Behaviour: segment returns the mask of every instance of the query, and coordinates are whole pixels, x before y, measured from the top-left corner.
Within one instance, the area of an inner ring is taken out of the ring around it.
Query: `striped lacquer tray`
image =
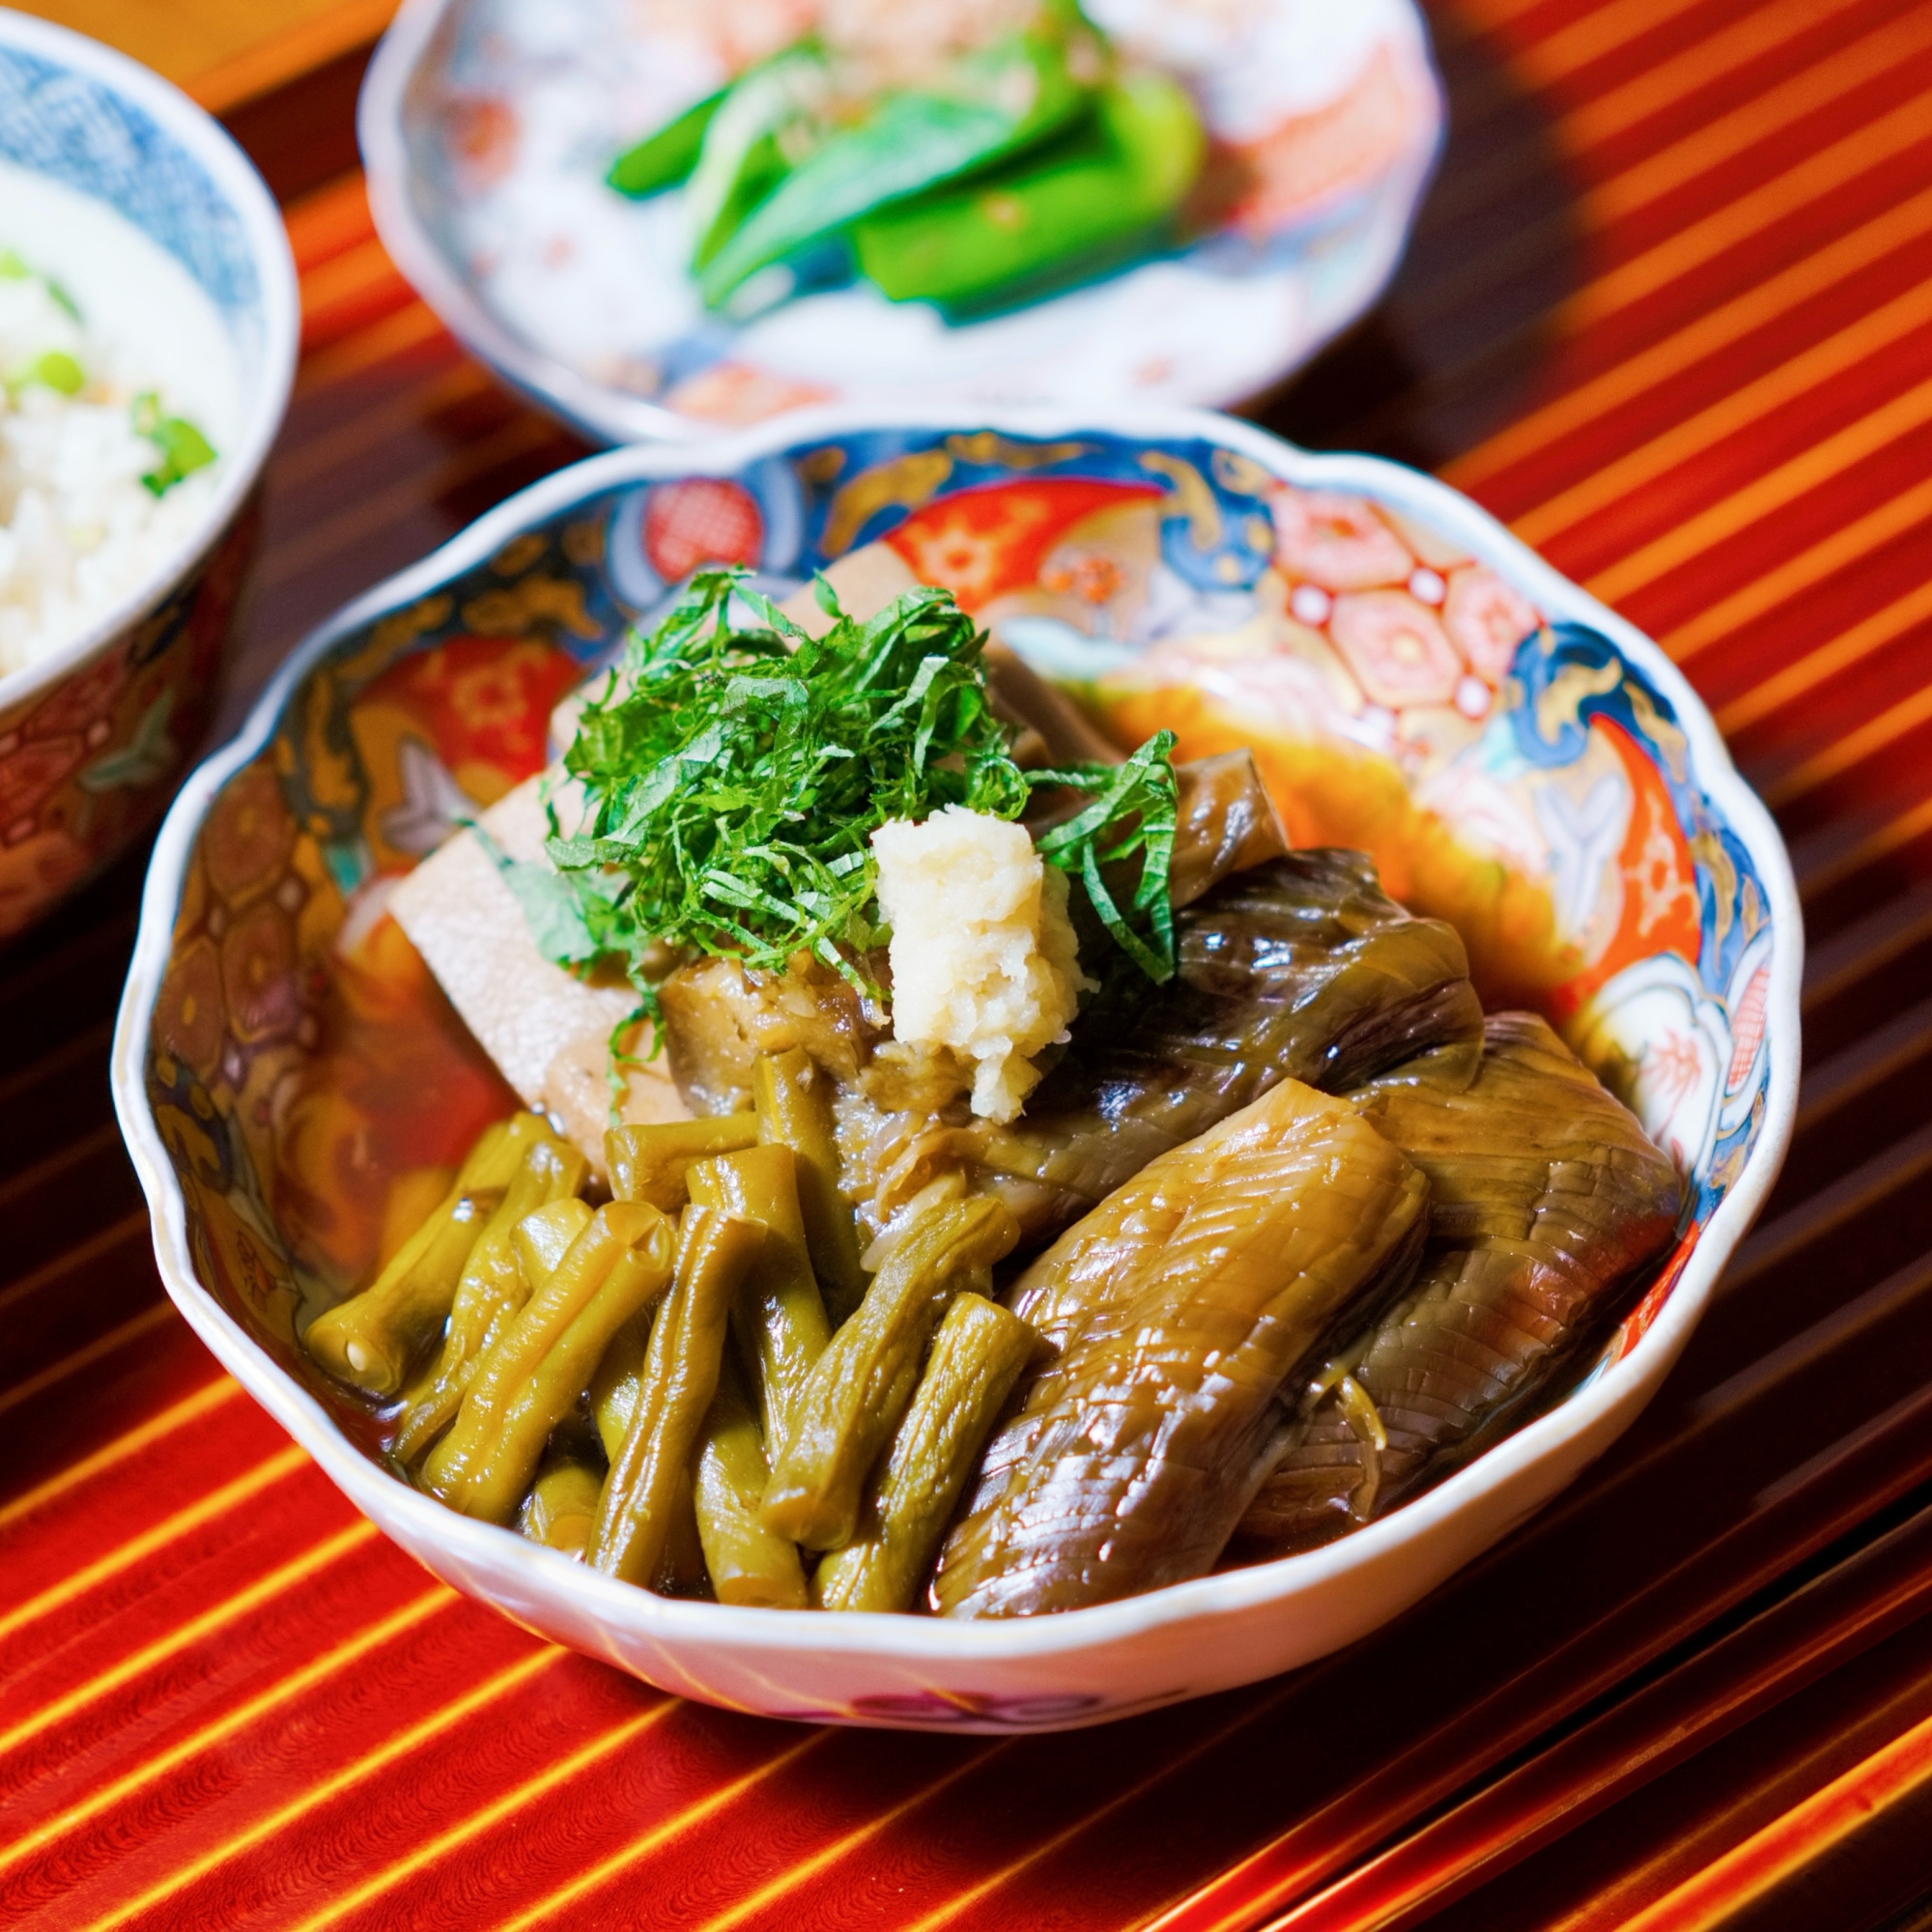
[[[1583,1486],[1395,1627],[1298,1677],[1089,1734],[1002,1742],[791,1729],[670,1701],[450,1596],[374,1534],[205,1355],[158,1293],[136,1193],[109,1119],[103,1065],[139,875],[127,866],[0,964],[0,1921],[43,1926],[327,1927],[1318,1927],[1908,1926],[1932,1876],[1932,3],[1861,0],[1442,0],[1432,14],[1454,117],[1448,154],[1405,270],[1378,315],[1261,413],[1290,437],[1435,465],[1660,639],[1705,693],[1793,846],[1810,935],[1800,1136],[1778,1193],[1658,1405]],[[308,624],[580,448],[466,361],[383,257],[353,174],[313,185],[319,157],[347,152],[341,63],[235,114],[289,204],[308,312],[306,370],[270,485],[269,540],[243,676],[252,686]]]

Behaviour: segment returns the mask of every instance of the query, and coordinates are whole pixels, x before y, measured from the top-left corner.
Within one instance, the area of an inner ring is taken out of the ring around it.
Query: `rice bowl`
[[[41,275],[0,237],[0,674],[24,668],[105,614],[188,540],[215,492],[220,461],[197,429],[187,427],[198,461],[190,474],[169,474],[166,457],[141,423],[186,422],[162,413],[160,378],[132,344],[102,333],[58,284]]]
[[[294,268],[280,215],[261,178],[211,117],[145,68],[73,32],[0,11],[0,940],[26,929],[154,822],[212,714],[259,526],[255,491],[288,399],[298,333]]]

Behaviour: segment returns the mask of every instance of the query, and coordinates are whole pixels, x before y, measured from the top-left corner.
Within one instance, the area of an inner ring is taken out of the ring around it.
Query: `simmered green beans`
[[[758,1141],[790,1147],[795,1159],[795,1186],[809,1254],[834,1323],[845,1319],[866,1292],[866,1277],[860,1265],[861,1245],[852,1210],[838,1189],[838,1167],[830,1081],[802,1049],[761,1056],[753,1065],[753,1083]]]
[[[424,1484],[449,1506],[489,1520],[509,1521],[538,1464],[550,1433],[585,1388],[617,1328],[665,1291],[670,1280],[673,1252],[672,1226],[659,1211],[641,1203],[612,1203],[598,1210],[543,1288],[534,1293],[498,1343],[478,1365],[453,1425],[424,1463]]]
[[[601,1476],[588,1464],[571,1459],[552,1462],[538,1475],[522,1506],[518,1524],[523,1534],[575,1558],[583,1557],[593,1527]]]
[[[526,1215],[513,1230],[512,1244],[528,1290],[532,1294],[541,1291],[592,1218],[592,1210],[579,1199],[561,1201]]]
[[[635,1411],[641,1387],[643,1362],[652,1320],[651,1311],[645,1310],[630,1319],[612,1338],[585,1394],[608,1462],[618,1454]]]
[[[470,1249],[532,1143],[551,1136],[547,1121],[526,1112],[488,1128],[471,1150],[442,1202],[383,1269],[374,1284],[315,1320],[302,1339],[309,1353],[335,1377],[378,1397],[400,1393],[417,1358],[427,1349],[449,1311]]]
[[[589,1560],[597,1569],[648,1586],[655,1577],[680,1502],[689,1492],[691,1458],[716,1389],[732,1300],[765,1238],[760,1227],[695,1205],[682,1217],[674,1285],[651,1329],[639,1399],[629,1431],[606,1479]]]
[[[583,1182],[587,1163],[579,1149],[548,1137],[530,1146],[497,1207],[471,1248],[456,1289],[440,1355],[402,1418],[393,1452],[401,1463],[414,1462],[454,1416],[477,1363],[527,1300],[530,1292],[513,1243],[514,1229],[526,1215],[559,1201],[574,1198]]]
[[[810,1549],[836,1549],[854,1536],[864,1481],[912,1401],[928,1341],[952,1298],[975,1272],[1003,1260],[1019,1238],[1018,1224],[1009,1208],[996,1200],[978,1198],[944,1203],[928,1210],[907,1231],[877,1274],[857,1312],[837,1332],[807,1383],[794,1425],[776,1462],[761,1514],[765,1525]]]
[[[796,1546],[763,1525],[758,1514],[770,1471],[759,1429],[733,1364],[726,1359],[706,1421],[695,1470],[696,1512],[705,1563],[718,1602],[731,1605],[793,1608],[807,1607],[807,1586]]]
[[[854,1540],[825,1557],[812,1580],[811,1601],[824,1609],[909,1611],[980,1448],[1038,1339],[1024,1321],[975,1293],[961,1293],[943,1319],[913,1404],[895,1434]]]
[[[303,1339],[309,1353],[341,1379],[382,1398],[399,1393],[413,1362],[447,1314],[469,1254],[501,1198],[496,1189],[451,1193],[410,1239],[372,1287],[315,1320]]]
[[[606,1136],[607,1160],[614,1197],[620,1200],[646,1202],[668,1213],[676,1213],[686,1202],[686,1173],[694,1162],[754,1146],[759,1137],[756,1116],[746,1114],[682,1122],[612,1127]]]
[[[822,1299],[809,1260],[795,1182],[795,1157],[787,1146],[767,1144],[692,1165],[687,1176],[692,1201],[764,1226],[766,1238],[734,1304],[733,1324],[742,1356],[751,1371],[767,1439],[781,1440],[787,1432],[806,1381],[831,1336]]]

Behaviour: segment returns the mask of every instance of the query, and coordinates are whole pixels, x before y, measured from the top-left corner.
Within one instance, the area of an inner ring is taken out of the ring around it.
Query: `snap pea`
[[[374,1284],[312,1321],[302,1340],[312,1357],[340,1379],[382,1398],[396,1395],[447,1315],[471,1246],[531,1143],[551,1131],[542,1117],[525,1112],[491,1126],[475,1142],[441,1202],[380,1272]]]
[[[869,116],[851,128],[833,131],[772,188],[709,254],[695,261],[700,294],[708,306],[720,306],[753,273],[833,235],[866,214],[1017,152],[1065,125],[1085,107],[1091,96],[1068,72],[1065,43],[1055,35],[1019,34],[955,63],[947,92],[913,90],[884,96]]]
[[[605,1481],[589,1560],[595,1568],[633,1582],[650,1584],[656,1577],[682,1497],[688,1496],[692,1454],[716,1390],[731,1303],[765,1236],[759,1227],[697,1205],[684,1210],[673,1287],[652,1326],[636,1413]]]
[[[1002,1260],[1019,1240],[1019,1223],[1003,1202],[981,1197],[937,1204],[910,1228],[877,1273],[858,1310],[834,1336],[806,1385],[795,1423],[775,1462],[760,1517],[768,1527],[810,1548],[829,1551],[850,1541],[856,1528],[863,1484],[912,1401],[927,1344],[948,1304],[974,1273]]]
[[[668,1213],[677,1213],[687,1199],[686,1172],[694,1162],[754,1146],[760,1137],[756,1116],[743,1114],[680,1122],[612,1127],[606,1135],[607,1163],[615,1199],[644,1201]]]
[[[1196,176],[1206,148],[1200,125],[1186,92],[1165,75],[1138,74],[1100,89],[1092,120],[1044,147],[961,185],[881,209],[856,223],[852,240],[860,270],[891,298],[967,306],[1021,291],[1052,272],[1096,268],[1175,212]]]
[[[727,1355],[705,1424],[695,1469],[696,1515],[706,1567],[719,1603],[766,1607],[804,1608],[809,1601],[805,1577],[796,1546],[765,1527],[757,1516],[769,1473],[763,1439],[737,1371]]]
[[[519,1513],[518,1525],[523,1535],[580,1560],[584,1556],[593,1523],[602,1475],[586,1463],[573,1459],[552,1461],[538,1475]]]
[[[909,1409],[895,1435],[853,1540],[824,1558],[811,1582],[813,1605],[829,1609],[904,1611],[912,1608],[972,1466],[1038,1339],[1027,1323],[979,1293],[960,1293],[941,1321],[928,1362]]]
[[[791,134],[795,142],[801,124],[827,92],[827,73],[823,56],[810,45],[795,45],[748,70],[730,87],[703,129],[686,191],[686,214],[693,241],[693,267],[699,268],[710,262],[785,174],[781,137]]]
[[[795,1180],[795,1159],[789,1147],[768,1144],[692,1165],[687,1178],[692,1201],[762,1225],[767,1236],[734,1302],[732,1321],[741,1355],[750,1369],[767,1438],[783,1439],[804,1385],[830,1336],[823,1301],[809,1261]]]
[[[575,1198],[563,1200],[526,1215],[512,1231],[512,1246],[529,1294],[541,1292],[576,1240],[591,1223],[592,1208]]]
[[[610,185],[632,199],[642,199],[683,182],[696,166],[707,128],[725,97],[726,90],[721,90],[696,103],[620,155],[606,175]]]
[[[488,1520],[508,1521],[536,1466],[551,1430],[584,1389],[614,1329],[668,1285],[675,1243],[670,1222],[657,1210],[639,1203],[612,1203],[597,1210],[543,1287],[537,1290],[494,1349],[478,1364],[453,1424],[423,1463],[424,1486],[451,1507]]]
[[[393,1453],[403,1463],[414,1462],[454,1416],[477,1362],[526,1303],[530,1292],[513,1243],[514,1230],[525,1217],[562,1199],[574,1198],[583,1181],[587,1164],[581,1151],[556,1139],[544,1139],[530,1146],[502,1198],[471,1248],[455,1292],[440,1352],[402,1416]]]
[[[852,1209],[839,1191],[838,1154],[830,1081],[801,1048],[761,1056],[753,1065],[752,1081],[759,1143],[789,1146],[795,1159],[795,1185],[809,1255],[835,1328],[857,1305],[867,1287],[860,1262],[862,1248]]]

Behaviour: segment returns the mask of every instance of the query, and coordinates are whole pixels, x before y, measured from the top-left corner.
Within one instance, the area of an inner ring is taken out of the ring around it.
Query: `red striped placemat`
[[[1086,1734],[998,1742],[796,1729],[667,1699],[455,1598],[374,1534],[211,1361],[157,1294],[139,1201],[108,1115],[102,1069],[138,874],[126,866],[0,965],[0,1917],[40,1926],[1104,1927],[1397,1926],[1432,1914],[1443,1927],[1804,1924],[1829,1870],[1833,1926],[1876,1924],[1932,1880],[1932,24],[1926,0],[1467,0],[1433,12],[1454,112],[1449,153],[1401,278],[1378,315],[1262,413],[1289,435],[1431,462],[1659,638],[1705,693],[1793,844],[1811,939],[1801,1131],[1783,1182],[1659,1405],[1582,1486],[1394,1627],[1297,1677]],[[253,687],[307,626],[581,446],[499,388],[454,346],[383,255],[355,177],[290,207],[305,298],[304,371],[270,481],[268,540],[242,673]]]

